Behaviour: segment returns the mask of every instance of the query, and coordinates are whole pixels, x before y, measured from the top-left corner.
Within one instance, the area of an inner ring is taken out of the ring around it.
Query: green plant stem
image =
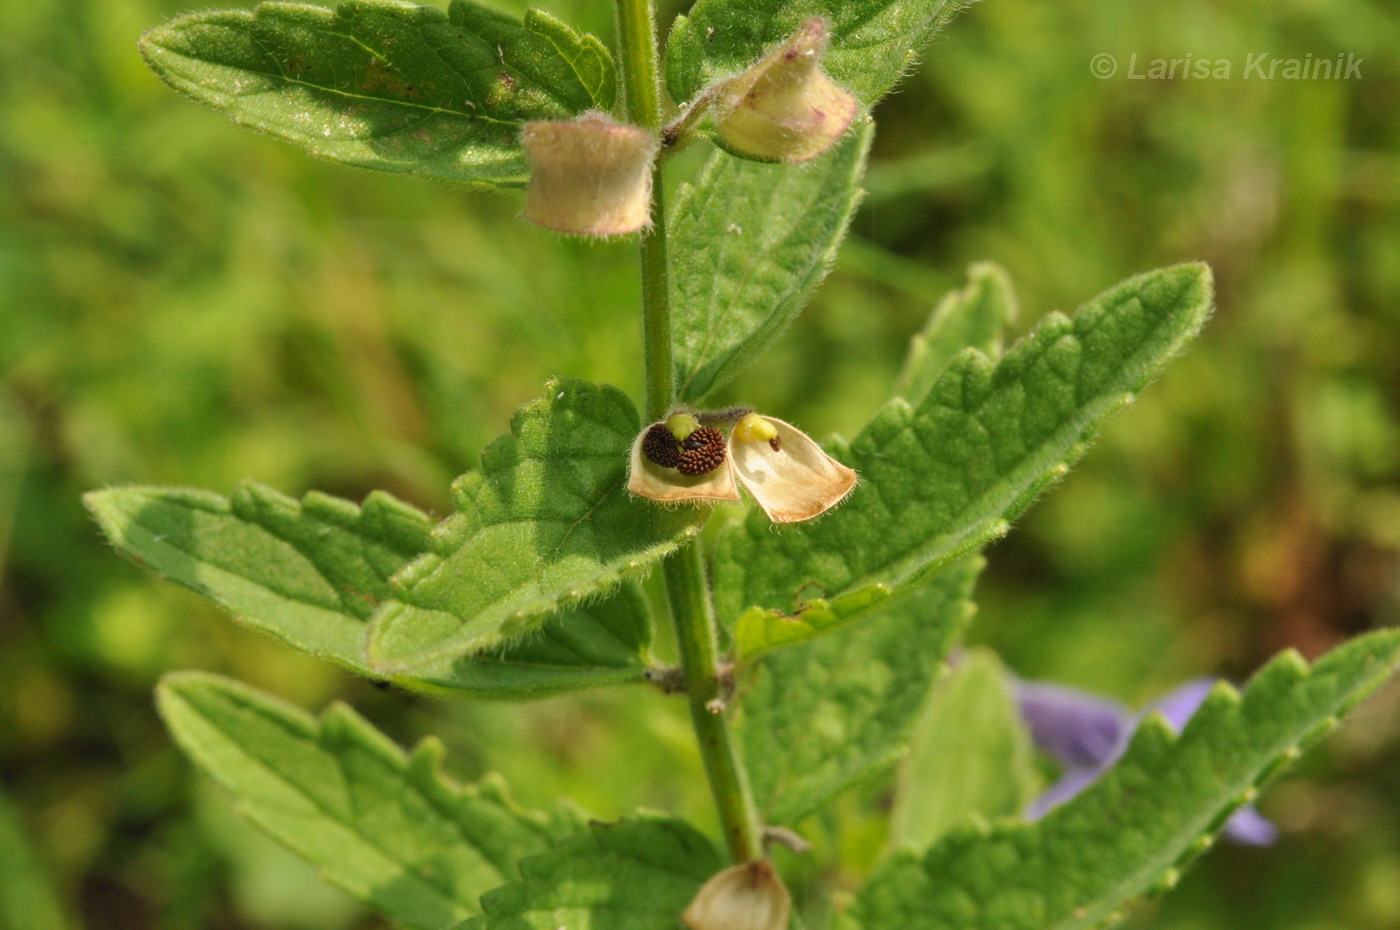
[[[686,690],[691,717],[729,851],[736,863],[760,858],[763,852],[760,832],[745,773],[736,756],[726,714],[726,689],[718,672],[715,623],[700,545],[694,543],[665,560],[663,568],[682,667],[686,676]]]
[[[646,412],[650,421],[662,419],[672,402],[672,345],[669,306],[664,197],[660,159],[653,171],[652,223],[639,236],[643,314],[643,339],[646,362]],[[661,112],[658,58],[653,0],[617,0],[616,15],[624,100],[628,117],[635,124],[656,132],[661,128]]]
[[[700,548],[695,542],[665,560],[663,569],[693,725],[730,854],[737,863],[761,857],[761,837],[744,770],[736,757],[724,706],[723,687],[719,676],[717,637],[711,597]],[[653,173],[652,224],[639,237],[642,289],[646,408],[649,420],[661,420],[673,402],[672,347],[663,181],[660,158]],[[616,0],[619,52],[628,118],[636,124],[659,133],[662,121],[653,0]]]
[[[665,416],[673,402],[673,370],[667,247],[661,170],[659,161],[653,176],[652,222],[650,228],[643,231],[639,239],[643,318],[643,348],[645,360],[645,404],[649,421],[657,421]]]
[[[653,130],[660,130],[661,120],[658,51],[654,25],[655,17],[653,0],[616,0],[617,33],[619,46],[618,57],[621,67],[624,101],[629,119],[637,125]]]

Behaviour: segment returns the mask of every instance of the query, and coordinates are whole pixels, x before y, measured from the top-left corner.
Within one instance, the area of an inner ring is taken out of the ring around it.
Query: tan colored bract
[[[807,21],[797,33],[772,51],[750,69],[716,87],[715,127],[724,145],[736,153],[755,159],[796,163],[807,161],[827,150],[844,134],[860,110],[858,99],[827,77],[819,62],[828,42],[827,22],[818,16]]]
[[[598,237],[631,233],[649,224],[652,187],[652,167],[659,143],[652,134],[638,127],[620,124],[604,113],[590,112],[571,121],[527,123],[522,135],[531,170],[523,216],[536,225],[567,234]]]
[[[760,859],[730,867],[708,880],[682,915],[682,920],[692,930],[787,930],[791,905],[790,894],[767,860]]]

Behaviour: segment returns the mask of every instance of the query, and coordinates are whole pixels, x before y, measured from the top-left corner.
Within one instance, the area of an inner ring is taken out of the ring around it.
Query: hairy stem
[[[653,195],[651,223],[639,236],[643,314],[643,344],[645,360],[645,406],[648,419],[654,421],[663,417],[672,402],[672,346],[669,305],[664,196],[660,159],[653,172]],[[625,105],[629,119],[635,124],[659,132],[661,120],[658,56],[652,0],[616,0],[617,29]]]
[[[642,232],[639,239],[643,316],[643,348],[645,360],[645,406],[649,422],[659,420],[665,416],[673,401],[672,333],[670,315],[667,246],[661,171],[659,163],[653,174],[652,224]]]
[[[717,668],[718,650],[712,602],[700,548],[694,542],[662,563],[694,729],[730,852],[736,863],[761,857],[761,836],[744,772],[737,759],[724,708],[723,688]],[[661,420],[673,402],[672,350],[665,217],[660,159],[653,175],[652,223],[639,239],[641,265],[646,404],[648,420]],[[662,122],[654,0],[616,0],[619,51],[627,116],[634,123],[659,133]]]
[[[686,674],[686,689],[692,721],[731,857],[738,863],[762,857],[762,839],[744,771],[736,756],[726,714],[726,690],[718,674],[715,622],[699,544],[692,544],[664,561],[663,568],[682,665]]]

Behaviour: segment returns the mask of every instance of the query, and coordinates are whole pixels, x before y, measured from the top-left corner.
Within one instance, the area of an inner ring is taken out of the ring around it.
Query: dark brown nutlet
[[[661,467],[674,468],[681,463],[681,450],[670,430],[663,423],[657,423],[649,428],[643,438],[642,450],[647,459]]]
[[[782,448],[782,442],[781,435],[775,435],[768,440],[768,443],[774,452],[780,452]]]
[[[723,432],[713,427],[701,427],[693,432],[680,444],[679,461],[676,467],[682,475],[691,476],[702,475],[714,470],[724,463],[726,456],[726,442]]]

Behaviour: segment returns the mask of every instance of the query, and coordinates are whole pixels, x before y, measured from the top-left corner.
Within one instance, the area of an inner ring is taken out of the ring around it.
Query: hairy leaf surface
[[[963,349],[973,347],[994,361],[1001,356],[1004,331],[1017,316],[1017,304],[1009,276],[1000,266],[986,262],[972,265],[968,270],[969,283],[964,289],[948,293],[936,306],[923,331],[912,338],[903,368],[896,384],[895,394],[916,407],[935,385],[941,375]]]
[[[432,520],[425,514],[381,491],[369,495],[362,506],[314,492],[297,501],[250,481],[240,486],[227,498],[211,492],[181,488],[121,487],[88,493],[84,500],[110,541],[124,553],[159,574],[212,599],[255,628],[270,633],[305,651],[330,659],[365,674],[373,674],[362,654],[366,620],[390,594],[389,577],[425,550]]]
[[[934,309],[924,330],[912,337],[902,373],[896,388],[896,395],[915,405],[925,397],[939,376],[964,348],[975,348],[994,361],[1001,357],[1004,328],[1015,318],[1016,306],[1009,279],[1000,267],[991,263],[980,263],[969,268],[970,283],[965,289],[948,293]],[[799,643],[861,618],[892,594],[888,587],[878,584],[851,591],[832,599],[814,598],[804,600],[800,609],[790,613],[777,609],[750,607],[734,622],[735,650],[741,658],[752,659],[774,649]],[[849,456],[849,445],[828,441],[828,451],[837,456]]]
[[[467,920],[455,930],[558,930],[674,930],[681,927],[679,917],[704,882],[724,866],[710,842],[694,828],[677,819],[653,815],[610,824],[592,823],[588,831],[560,843],[554,850],[520,862],[521,880],[486,894],[481,901],[484,915]]]
[[[967,829],[950,832],[922,857],[907,852],[890,858],[876,871],[856,902],[853,915],[864,930],[899,930],[914,926],[936,930],[1063,930],[1102,926],[1133,898],[1172,886],[1183,866],[1204,851],[1233,810],[1252,799],[1258,787],[1334,726],[1338,717],[1391,675],[1400,652],[1400,633],[1389,631],[1361,637],[1327,654],[1312,669],[1294,652],[1285,653],[1256,674],[1241,695],[1221,682],[1178,737],[1158,714],[1140,726],[1124,758],[1098,782],[1035,824],[1003,824],[987,831]]]
[[[890,767],[904,752],[907,737],[923,706],[940,664],[961,635],[974,612],[968,598],[983,561],[978,556],[940,572],[907,597],[883,607],[867,622],[765,657],[759,666],[752,690],[743,700],[740,730],[757,805],[772,823],[793,824],[841,791]]]
[[[868,124],[813,164],[798,166],[749,162],[716,150],[694,184],[683,186],[670,222],[676,389],[680,401],[698,401],[725,384],[766,349],[799,313],[830,266],[861,196],[860,182],[874,129]]]
[[[629,496],[626,486],[629,451],[642,425],[630,400],[616,388],[569,380],[551,382],[544,398],[523,407],[512,420],[512,432],[484,450],[481,470],[459,478],[452,489],[457,512],[432,531],[428,552],[394,577],[394,600],[384,605],[372,620],[368,648],[372,666],[392,674],[433,676],[464,657],[492,651],[539,628],[557,610],[591,600],[616,588],[625,577],[637,575],[697,531],[708,511],[699,507],[664,508]]]
[[[450,14],[435,7],[383,0],[346,0],[332,10],[304,3],[267,2],[253,10],[188,13],[143,34],[140,48],[150,66],[174,88],[230,116],[236,122],[279,137],[324,158],[357,166],[415,174],[476,187],[522,186],[528,176],[518,136],[525,121],[566,118],[590,108],[611,106],[615,85],[610,55],[595,37],[578,34],[546,14],[533,11],[521,21],[470,0],[454,0]]]
[[[651,638],[650,606],[636,582],[626,581],[616,593],[550,614],[539,630],[497,651],[418,665],[398,679],[475,696],[514,699],[544,697],[568,691],[644,681],[647,669],[646,654]]]
[[[391,577],[427,551],[432,518],[383,492],[372,492],[362,506],[312,491],[298,501],[250,481],[239,486],[228,498],[206,491],[145,487],[115,488],[88,494],[85,501],[116,548],[163,576],[214,600],[253,627],[272,634],[297,647],[367,675],[379,675],[365,659],[366,620],[392,596]],[[414,670],[413,682],[485,697],[520,698],[643,679],[651,628],[647,605],[635,587],[627,583],[617,594],[550,615],[540,630],[523,641],[487,655]]]
[[[822,64],[834,80],[854,93],[868,107],[892,89],[898,78],[912,67],[923,48],[942,25],[962,7],[962,0],[698,0],[686,16],[677,17],[667,44],[666,69],[668,87],[675,101],[690,102],[710,82],[745,70],[772,46],[794,34],[810,17],[823,16],[830,26],[830,46]]]
[[[776,649],[801,643],[863,617],[890,597],[890,590],[881,584],[853,591],[829,601],[822,598],[806,599],[799,609],[791,613],[773,609],[750,608],[736,620],[734,635],[736,651],[739,657],[748,661]]]
[[[916,407],[898,397],[887,404],[846,450],[832,450],[860,473],[862,481],[842,506],[814,523],[776,529],[757,512],[727,526],[717,545],[714,574],[717,601],[723,616],[732,620],[752,606],[782,613],[799,609],[803,598],[819,596],[831,601],[854,591],[881,585],[897,596],[901,588],[1007,530],[1007,520],[1020,513],[1084,451],[1084,444],[1109,414],[1125,405],[1199,330],[1211,307],[1210,272],[1204,265],[1181,265],[1132,278],[1094,299],[1069,319],[1054,313],[995,364],[973,349],[960,354]]]
[[[205,673],[168,674],[157,690],[158,708],[179,745],[199,766],[237,798],[239,812],[316,867],[328,879],[392,919],[410,927],[438,930],[479,911],[479,895],[518,876],[517,860],[550,849],[558,839],[583,829],[576,815],[562,812],[549,818],[517,808],[497,781],[462,787],[440,775],[441,746],[430,739],[407,756],[345,705],[334,705],[318,720],[287,704],[234,681]]]

